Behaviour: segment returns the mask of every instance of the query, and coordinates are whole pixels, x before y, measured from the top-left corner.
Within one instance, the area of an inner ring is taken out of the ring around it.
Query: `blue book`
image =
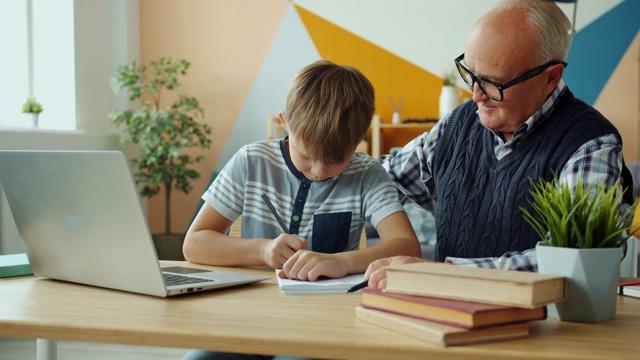
[[[20,254],[4,255],[0,255],[0,278],[17,276],[32,275],[32,270],[29,261],[25,253]]]

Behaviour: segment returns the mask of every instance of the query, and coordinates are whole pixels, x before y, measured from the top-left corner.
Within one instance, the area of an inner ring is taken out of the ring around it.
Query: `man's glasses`
[[[463,64],[461,62],[464,58],[464,53],[454,60],[455,64],[460,75],[467,85],[471,88],[477,82],[483,93],[493,100],[498,101],[502,101],[504,97],[503,91],[508,88],[523,82],[538,75],[549,66],[560,64],[562,64],[565,69],[568,64],[566,62],[559,60],[552,60],[527,72],[504,84],[500,84],[475,75]]]

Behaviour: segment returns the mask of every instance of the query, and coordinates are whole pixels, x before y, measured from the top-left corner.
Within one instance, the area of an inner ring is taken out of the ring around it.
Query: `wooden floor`
[[[188,349],[165,348],[153,347],[120,345],[80,342],[60,341],[57,343],[59,360],[84,360],[88,359],[95,360],[180,360],[186,353]],[[0,338],[0,360],[36,360],[36,340],[26,339]]]

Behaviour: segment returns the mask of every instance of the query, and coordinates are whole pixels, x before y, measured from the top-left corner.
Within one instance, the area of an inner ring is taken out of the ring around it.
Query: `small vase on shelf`
[[[452,111],[459,105],[460,101],[461,91],[454,86],[448,85],[444,85],[442,89],[439,100],[439,115],[441,119],[446,115]]]
[[[401,124],[401,114],[397,111],[393,113],[392,120],[392,124]]]

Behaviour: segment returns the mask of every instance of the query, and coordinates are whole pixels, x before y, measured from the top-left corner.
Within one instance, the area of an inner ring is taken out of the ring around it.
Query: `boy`
[[[326,61],[318,61],[307,66],[298,73],[289,90],[285,111],[278,115],[288,134],[284,139],[259,141],[245,146],[229,161],[203,196],[205,202],[187,233],[183,249],[185,257],[190,262],[221,266],[267,266],[284,269],[279,276],[295,279],[314,281],[320,277],[339,278],[351,274],[364,272],[373,260],[396,255],[420,256],[420,245],[397,196],[397,191],[378,161],[355,149],[368,130],[374,111],[374,87],[358,70]],[[382,240],[380,245],[357,251],[362,230],[367,218],[375,225]],[[241,240],[225,235],[230,226],[242,214]],[[285,234],[264,199],[263,194],[267,196],[288,228]]]

